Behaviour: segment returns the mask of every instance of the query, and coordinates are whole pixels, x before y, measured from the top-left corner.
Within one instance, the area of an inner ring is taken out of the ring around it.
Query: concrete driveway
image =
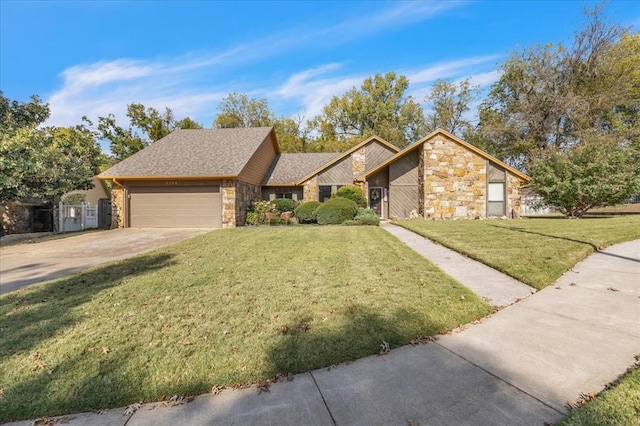
[[[0,248],[0,294],[5,294],[24,287],[73,273],[105,263],[124,259],[202,234],[212,231],[211,229],[170,229],[160,228],[148,229],[126,228],[92,233],[67,238]]]

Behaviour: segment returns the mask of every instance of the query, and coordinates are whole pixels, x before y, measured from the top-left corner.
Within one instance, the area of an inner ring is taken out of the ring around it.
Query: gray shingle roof
[[[297,181],[337,157],[341,153],[286,153],[277,155],[272,164],[263,181],[263,185],[292,185]]]
[[[271,131],[271,127],[259,128],[197,129],[177,130],[103,172],[98,177],[139,177],[172,176],[179,177],[212,176],[237,176]]]

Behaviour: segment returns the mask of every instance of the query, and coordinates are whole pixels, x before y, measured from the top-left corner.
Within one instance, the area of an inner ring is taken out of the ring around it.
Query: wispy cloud
[[[72,66],[61,73],[62,84],[48,99],[52,113],[48,124],[63,126],[78,123],[83,114],[93,119],[112,113],[120,120],[125,120],[126,105],[134,101],[158,108],[170,107],[177,116],[189,115],[208,125],[212,121],[216,104],[230,91],[239,91],[261,95],[276,94],[284,99],[290,99],[297,109],[307,109],[307,117],[317,114],[333,95],[339,94],[362,81],[365,75],[336,75],[341,66],[337,64],[329,64],[292,74],[284,83],[262,88],[263,81],[269,81],[272,77],[266,76],[259,81],[251,80],[251,64],[295,49],[322,44],[332,45],[346,42],[388,29],[408,25],[430,19],[447,10],[458,7],[466,2],[444,1],[395,3],[364,16],[347,18],[339,22],[323,26],[287,29],[261,38],[229,46],[216,52],[192,52],[178,57],[149,59],[121,59]],[[425,81],[429,76],[416,73],[416,81]],[[446,74],[446,69],[442,69],[441,74]]]

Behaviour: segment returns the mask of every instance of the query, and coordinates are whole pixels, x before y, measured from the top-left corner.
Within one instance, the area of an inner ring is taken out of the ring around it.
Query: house
[[[110,190],[105,181],[97,178],[99,177],[94,177],[92,181],[93,188],[86,190],[78,190],[70,192],[64,195],[61,199],[64,201],[76,196],[83,199],[84,201],[89,203],[93,206],[97,206],[100,202],[100,200],[111,199]]]
[[[53,204],[39,199],[26,198],[21,200],[8,203],[4,203],[0,204],[2,219],[1,217],[0,236],[12,234],[17,234],[41,232],[52,232],[54,229]]]
[[[371,207],[383,218],[419,216],[429,218],[504,216],[512,213],[519,215],[520,183],[529,179],[523,174],[467,143],[444,131],[437,131],[401,151],[393,145],[375,136],[368,138],[344,153],[281,153],[273,128],[236,128],[177,130],[100,174],[99,179],[112,181],[113,227],[232,227],[244,225],[247,207],[259,199],[289,198],[299,201],[324,201],[341,186],[358,182],[364,187]]]
[[[275,133],[271,127],[256,128],[210,129],[177,130],[103,172],[97,177],[112,180],[113,227],[179,227],[208,228],[231,227],[244,224],[246,211],[251,202],[260,199],[262,180],[280,151],[276,139]]]
[[[370,207],[382,218],[406,218],[411,217],[443,219],[465,218],[469,219],[491,217],[520,217],[521,185],[531,179],[527,176],[474,146],[443,130],[438,129],[415,143],[407,147],[376,167],[358,176],[357,180],[365,189]]]
[[[21,200],[9,203],[0,204],[2,215],[0,231],[0,235],[17,234],[40,232],[50,232],[57,231],[56,224],[58,223],[57,212],[57,207],[52,202],[39,199],[30,198],[26,198]],[[104,182],[94,177],[92,181],[93,188],[88,190],[78,190],[66,194],[62,197],[63,201],[72,195],[79,195],[94,206],[98,205],[100,199],[109,201],[110,197],[109,189]]]
[[[354,182],[355,178],[378,165],[400,151],[397,147],[374,135],[343,153],[296,153],[279,155],[264,179],[262,193],[265,200],[285,197],[306,202],[311,201],[325,201],[340,187]]]

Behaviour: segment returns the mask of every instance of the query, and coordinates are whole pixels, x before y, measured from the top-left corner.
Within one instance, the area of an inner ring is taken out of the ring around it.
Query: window
[[[488,193],[487,212],[487,216],[505,216],[505,184],[502,182],[490,182],[488,185]]]
[[[319,202],[323,202],[327,200],[331,197],[332,191],[332,186],[319,186]]]
[[[277,191],[276,194],[276,198],[285,199],[283,198],[289,199],[293,199],[293,193],[291,192],[285,192]]]

